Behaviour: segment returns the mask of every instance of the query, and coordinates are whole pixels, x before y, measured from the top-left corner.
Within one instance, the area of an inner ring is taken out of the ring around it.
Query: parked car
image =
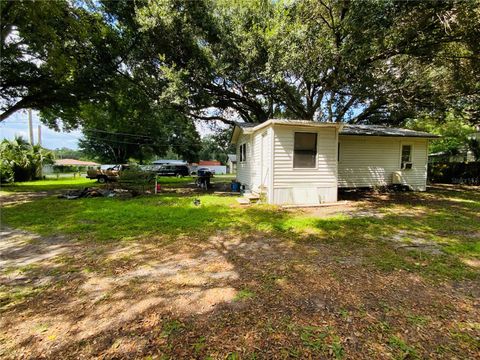
[[[209,168],[203,167],[199,168],[198,168],[195,174],[199,175],[203,172],[208,172],[212,174],[213,175],[215,175],[215,170]]]
[[[163,165],[157,170],[157,174],[161,176],[174,176],[178,177],[189,176],[190,172],[188,166],[184,165]]]
[[[119,177],[121,172],[129,168],[129,165],[115,165],[102,170],[102,167],[87,170],[87,176],[85,177],[92,179],[96,179],[100,183],[105,183],[109,181],[117,181]]]

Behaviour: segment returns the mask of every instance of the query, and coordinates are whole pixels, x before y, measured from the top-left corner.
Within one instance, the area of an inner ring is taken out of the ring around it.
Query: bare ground
[[[331,243],[299,242],[274,238],[261,233],[244,234],[220,231],[202,239],[180,238],[174,243],[164,242],[161,237],[121,244],[85,243],[62,237],[48,238],[4,227],[1,234],[0,249],[0,287],[12,296],[0,314],[0,358],[146,358],[233,358],[235,353],[241,358],[349,358],[353,359],[418,358],[472,359],[480,357],[480,283],[471,280],[433,282],[413,273],[400,270],[386,272],[370,266],[361,250],[347,250]],[[362,216],[362,211],[377,215],[374,202],[334,210],[302,209],[320,216],[332,215],[331,211]]]

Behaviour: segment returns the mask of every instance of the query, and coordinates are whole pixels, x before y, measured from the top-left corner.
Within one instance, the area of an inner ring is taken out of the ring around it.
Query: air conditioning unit
[[[403,162],[401,168],[403,170],[412,169],[413,165],[412,162]]]

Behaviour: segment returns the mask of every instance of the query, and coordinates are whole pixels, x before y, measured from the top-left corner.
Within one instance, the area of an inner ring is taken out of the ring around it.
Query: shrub
[[[459,184],[480,185],[480,162],[460,163],[445,162],[441,163],[430,164],[428,171],[428,180],[433,183],[444,183]]]
[[[133,167],[128,169],[124,170],[120,173],[117,185],[120,188],[140,193],[144,193],[147,189],[153,190],[156,175],[154,172],[144,171],[137,167]]]

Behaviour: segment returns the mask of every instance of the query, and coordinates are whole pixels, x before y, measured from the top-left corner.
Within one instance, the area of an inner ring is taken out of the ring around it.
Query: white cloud
[[[40,122],[37,112],[33,111],[32,119],[34,136],[34,142],[37,143],[38,139],[38,125],[41,125],[42,141],[42,145],[47,148],[52,149],[64,147],[74,149],[78,149],[78,141],[82,136],[81,131],[77,130],[69,132],[58,132],[47,127]],[[18,111],[0,123],[0,135],[1,139],[13,139],[18,134],[28,140],[28,114],[24,111]]]

